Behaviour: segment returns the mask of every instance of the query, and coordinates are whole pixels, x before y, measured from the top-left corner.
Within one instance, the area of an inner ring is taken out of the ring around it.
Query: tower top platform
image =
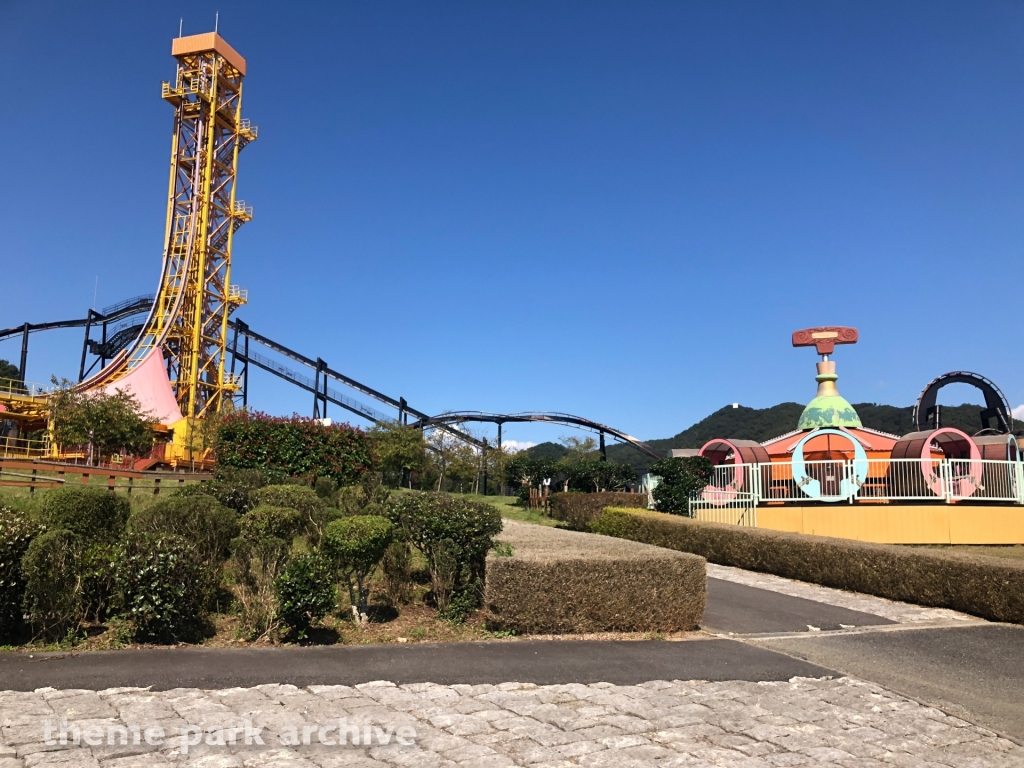
[[[226,61],[237,69],[242,76],[246,75],[246,60],[234,49],[216,32],[209,32],[200,34],[176,38],[172,40],[172,56],[177,57],[183,55],[212,51],[222,56]]]

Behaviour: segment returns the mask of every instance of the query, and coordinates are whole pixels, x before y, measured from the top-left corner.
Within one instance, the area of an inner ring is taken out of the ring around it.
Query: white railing
[[[703,498],[694,498],[689,500],[689,514],[691,518],[707,522],[723,523],[751,527],[756,527],[756,498],[753,493],[737,492],[728,502],[716,501]]]
[[[0,378],[0,396],[15,397],[30,397],[32,398],[45,396],[50,394],[56,389],[52,386],[46,386],[30,383],[26,383],[12,379]]]
[[[750,497],[754,503],[819,501],[837,503],[943,500],[948,503],[961,500],[996,501],[1024,504],[1024,466],[1021,462],[973,459],[854,459],[734,465],[719,465],[714,468],[711,481],[698,496],[699,508],[724,508]]]

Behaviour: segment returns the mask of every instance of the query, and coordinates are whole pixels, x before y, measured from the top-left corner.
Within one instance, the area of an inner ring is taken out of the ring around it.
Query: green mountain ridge
[[[672,437],[645,441],[653,448],[666,454],[672,448],[699,448],[713,438],[745,439],[763,442],[795,430],[804,406],[792,401],[761,409],[726,406]],[[913,431],[913,406],[901,407],[872,403],[853,404],[865,427],[901,436]],[[957,406],[941,406],[941,425],[955,427],[971,435],[982,429],[980,414],[984,407],[972,404],[964,404]],[[609,461],[630,463],[640,474],[646,473],[655,459],[627,443],[608,446],[607,452]],[[529,455],[557,459],[565,453],[565,448],[557,443],[546,442],[528,449]],[[1024,429],[1024,422],[1014,420],[1014,429]]]

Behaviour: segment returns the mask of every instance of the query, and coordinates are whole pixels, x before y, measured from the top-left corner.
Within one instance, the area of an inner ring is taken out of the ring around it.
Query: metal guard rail
[[[758,464],[719,465],[714,468],[711,482],[695,499],[711,507],[725,507],[742,499],[756,505],[771,502],[879,503],[905,501],[943,501],[947,503],[966,500],[1010,503],[1024,505],[1024,463],[1017,461],[970,459],[850,459],[795,462],[775,462]]]

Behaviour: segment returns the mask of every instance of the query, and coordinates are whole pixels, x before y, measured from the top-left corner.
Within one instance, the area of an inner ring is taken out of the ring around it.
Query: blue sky
[[[93,301],[98,308],[156,288],[164,224],[171,108],[159,98],[159,84],[175,73],[169,47],[182,17],[185,34],[209,31],[219,10],[221,34],[249,61],[244,110],[261,132],[240,158],[239,195],[255,207],[255,219],[236,236],[234,281],[249,290],[250,302],[238,314],[255,329],[424,410],[559,410],[583,415],[645,438],[668,437],[731,401],[757,407],[813,397],[814,353],[789,347],[792,330],[826,323],[857,326],[862,340],[837,352],[841,391],[851,400],[910,405],[928,380],[948,370],[975,370],[998,382],[1015,406],[1024,403],[1024,373],[1018,331],[1024,168],[1020,131],[1024,120],[1024,7],[1017,3],[866,2],[588,3],[262,3],[256,2],[60,3],[0,1],[0,58],[6,77],[0,136],[0,327],[84,314]],[[28,379],[77,374],[80,331],[33,338]],[[310,411],[309,398],[261,375],[253,378],[252,404],[273,412]],[[510,426],[505,437],[540,442],[566,430]],[[948,388],[939,401],[979,400],[971,391]],[[19,342],[4,342],[0,357],[17,358]]]

